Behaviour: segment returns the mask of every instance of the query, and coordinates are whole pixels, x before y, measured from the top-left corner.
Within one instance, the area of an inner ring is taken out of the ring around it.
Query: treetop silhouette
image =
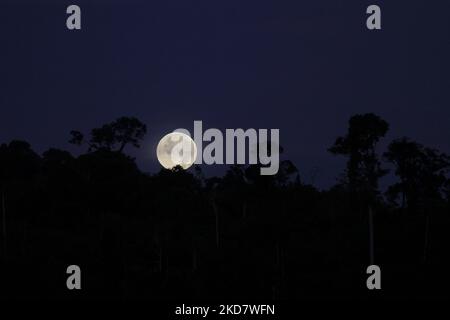
[[[388,149],[384,154],[384,157],[395,166],[395,173],[401,181],[389,187],[387,194],[390,200],[393,201],[401,194],[401,208],[407,207],[410,209],[417,209],[417,206],[425,201],[436,200],[442,200],[448,180],[447,177],[450,167],[450,156],[412,141],[405,137],[400,139],[395,140],[389,144]]]
[[[101,150],[116,151],[122,153],[125,147],[130,144],[136,148],[140,148],[140,143],[147,131],[146,125],[136,118],[132,117],[121,117],[111,123],[106,124],[99,128],[95,128],[91,130],[91,137],[87,142],[84,136],[81,132],[73,130],[71,133],[72,138],[68,142],[76,145],[82,145],[83,143],[87,143],[89,147],[89,151]]]
[[[376,153],[376,146],[380,139],[385,136],[389,128],[389,124],[378,116],[371,113],[352,116],[349,121],[349,126],[346,136],[336,138],[334,145],[328,149],[332,154],[348,156],[346,175],[346,182],[352,191],[363,192],[376,195],[378,187],[378,179],[388,172],[381,168],[381,164]]]

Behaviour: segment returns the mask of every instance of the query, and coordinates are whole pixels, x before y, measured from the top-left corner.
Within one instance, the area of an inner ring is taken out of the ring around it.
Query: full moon
[[[187,135],[183,133],[179,132],[173,132],[166,135],[159,141],[156,151],[158,160],[163,167],[167,169],[171,169],[177,166],[181,166],[184,169],[188,169],[195,162],[197,155],[197,148],[195,142]]]

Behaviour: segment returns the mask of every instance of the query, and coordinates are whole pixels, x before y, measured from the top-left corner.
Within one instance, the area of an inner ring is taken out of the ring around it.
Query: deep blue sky
[[[392,126],[386,141],[405,135],[425,144],[450,153],[450,1],[291,0],[253,0],[170,0],[166,1],[132,0],[40,0],[0,0],[0,143],[19,138],[29,141],[39,153],[52,146],[78,152],[67,143],[70,129],[86,131],[123,115],[136,116],[148,125],[149,131],[142,148],[132,152],[143,171],[155,172],[159,167],[154,152],[158,139],[165,133],[179,127],[191,129],[194,120],[203,120],[205,127],[230,128],[281,128],[281,144],[300,170],[304,181],[310,182],[312,173],[318,171],[314,183],[322,188],[330,186],[342,170],[344,162],[325,151],[339,135],[345,133],[348,118],[355,113],[374,112],[386,119]],[[365,28],[366,9],[369,4],[379,4],[382,9],[382,31],[371,32]],[[66,30],[66,6],[77,3],[82,9],[82,31]]]

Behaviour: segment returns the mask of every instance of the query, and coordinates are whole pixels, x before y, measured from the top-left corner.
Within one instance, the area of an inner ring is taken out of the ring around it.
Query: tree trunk
[[[23,231],[22,248],[22,253],[25,257],[26,254],[28,238],[28,226],[27,221],[28,220],[24,219],[23,224]]]
[[[369,206],[369,241],[370,261],[370,265],[373,265],[374,263],[374,226],[373,215],[373,211],[371,206]]]
[[[168,253],[169,251],[167,248],[165,256],[165,276],[166,284],[169,278],[169,257]]]
[[[6,217],[6,195],[4,190],[2,193],[1,205],[2,213],[2,228],[3,248],[3,257],[6,261],[7,253],[7,236]]]
[[[216,245],[218,249],[220,244],[219,241],[219,218],[218,209],[216,205],[214,198],[212,201],[213,210],[214,210],[215,217],[216,239]]]
[[[244,201],[242,209],[242,214],[244,220],[247,216],[247,202]]]
[[[405,192],[402,192],[402,207],[400,208],[405,209],[406,205],[406,196]]]
[[[169,277],[169,253],[170,249],[168,243],[169,237],[167,233],[163,235],[163,239],[164,239],[161,245],[161,252],[162,268],[163,272],[164,286],[167,285]]]
[[[197,270],[198,263],[197,250],[194,246],[194,248],[192,254],[192,270],[195,271]]]
[[[125,298],[127,294],[127,272],[124,258],[125,248],[124,243],[123,228],[122,217],[123,216],[119,215],[119,243],[120,249],[121,279],[121,294],[122,298]]]
[[[284,266],[283,255],[283,251],[281,246],[279,242],[276,245],[276,263],[279,268],[280,272],[280,278],[283,279],[284,277]]]
[[[163,252],[162,243],[159,248],[159,272],[162,273],[163,269]]]
[[[425,230],[424,246],[423,257],[423,262],[425,263],[427,259],[428,253],[429,239],[430,221],[430,215],[428,214],[426,215]]]
[[[274,299],[278,299],[282,293],[284,287],[285,279],[286,268],[285,264],[284,251],[281,243],[277,241],[276,246],[276,263],[278,270],[279,271],[277,280],[275,284],[272,289],[273,289],[273,297]]]
[[[98,232],[99,242],[101,245],[104,241],[105,233],[105,225],[106,221],[105,220],[105,214],[103,210],[101,210],[99,214],[99,219]],[[88,215],[89,217],[92,213],[90,207],[86,210],[88,210]]]

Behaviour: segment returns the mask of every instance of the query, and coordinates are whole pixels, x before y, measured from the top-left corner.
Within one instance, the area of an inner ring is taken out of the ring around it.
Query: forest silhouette
[[[233,165],[220,177],[206,177],[198,166],[185,170],[178,167],[153,174],[143,173],[126,151],[139,146],[147,131],[146,126],[136,118],[123,117],[93,130],[87,135],[75,130],[70,133],[69,142],[80,147],[81,153],[78,157],[66,151],[52,148],[39,156],[28,142],[15,140],[0,145],[0,188],[1,236],[0,293],[2,298],[39,298],[78,299],[131,298],[167,300],[182,299],[265,299],[284,300],[289,299],[448,298],[449,243],[450,217],[450,157],[439,151],[402,137],[391,142],[383,152],[377,146],[389,130],[389,124],[378,116],[370,113],[350,117],[347,132],[330,143],[329,153],[347,158],[346,170],[328,191],[303,182],[295,165],[289,160],[281,161],[279,172],[273,176],[260,176],[259,165]],[[78,292],[66,290],[66,268],[73,263],[82,269],[82,290]],[[366,268],[372,264],[380,265],[382,272],[382,291],[369,291],[366,286]],[[379,190],[379,179],[389,173],[388,164],[396,181],[385,190]]]

